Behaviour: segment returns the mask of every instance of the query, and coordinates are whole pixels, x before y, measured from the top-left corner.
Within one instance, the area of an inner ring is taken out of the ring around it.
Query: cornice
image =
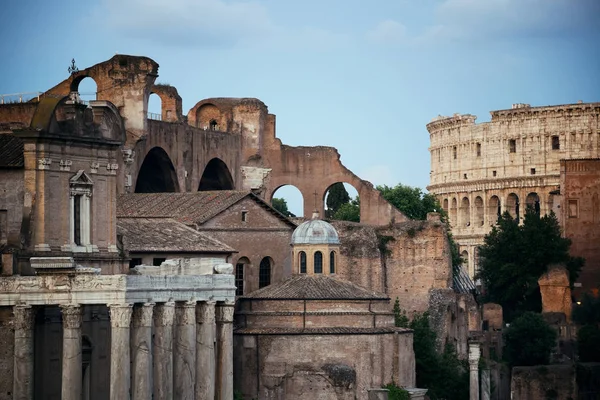
[[[513,188],[541,187],[546,186],[559,187],[560,174],[549,175],[530,177],[520,177],[500,178],[479,180],[463,182],[448,182],[440,184],[436,184],[427,186],[427,190],[437,195],[445,193],[464,192],[470,192],[486,190],[503,190]]]

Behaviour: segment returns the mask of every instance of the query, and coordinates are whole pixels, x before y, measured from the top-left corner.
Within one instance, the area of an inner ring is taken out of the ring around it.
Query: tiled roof
[[[296,228],[296,225],[257,196],[247,191],[224,190],[220,191],[186,192],[182,193],[146,193],[120,194],[117,200],[117,217],[157,217],[172,218],[189,225],[194,224],[200,225],[227,209],[244,198],[249,197],[292,227]]]
[[[263,335],[347,335],[374,334],[403,333],[408,333],[413,331],[406,328],[388,327],[366,328],[342,327],[333,327],[331,328],[239,328],[234,331],[235,334],[248,335],[256,334]]]
[[[353,283],[325,275],[295,275],[288,279],[271,285],[258,290],[241,298],[255,299],[278,300],[291,300],[295,299],[314,300],[334,300],[379,299],[384,300],[390,298],[387,295],[365,289]]]
[[[123,235],[126,249],[132,252],[185,252],[230,253],[236,251],[225,244],[170,218],[118,218],[117,223],[117,227],[118,233]]]
[[[20,168],[24,166],[24,157],[23,153],[24,149],[22,140],[10,134],[0,134],[0,167]]]

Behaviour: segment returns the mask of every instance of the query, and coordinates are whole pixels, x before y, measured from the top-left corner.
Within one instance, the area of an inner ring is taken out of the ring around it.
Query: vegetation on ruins
[[[520,317],[516,318],[504,332],[504,347],[503,356],[510,366],[525,366],[544,365],[549,363],[551,353],[556,344],[556,331],[545,322],[541,314],[532,312],[525,312]]]
[[[332,219],[336,220],[340,220],[354,222],[360,222],[360,201],[358,195],[355,199],[351,199],[350,202],[341,205],[333,215]]]
[[[410,395],[408,391],[400,387],[394,383],[393,382],[384,386],[384,389],[388,389],[388,400],[410,400]]]
[[[503,307],[504,317],[508,323],[526,311],[541,312],[542,306],[538,278],[546,272],[549,265],[563,263],[567,268],[571,285],[575,281],[584,262],[582,258],[569,256],[570,239],[561,237],[560,226],[554,213],[543,216],[538,215],[533,208],[528,208],[522,225],[507,212],[503,214],[498,223],[484,239],[484,245],[479,248],[479,263],[480,269],[476,277],[481,279],[484,287],[484,301],[498,303]]]
[[[600,362],[600,298],[587,294],[583,296],[581,303],[576,306],[573,311],[573,319],[577,324],[581,325],[577,333],[577,345],[579,361],[586,362]]]
[[[396,326],[413,329],[413,348],[415,353],[416,367],[416,381],[417,387],[428,389],[427,396],[432,400],[442,399],[453,400],[469,399],[469,373],[466,361],[460,360],[454,347],[450,344],[446,344],[444,351],[441,355],[436,350],[436,332],[429,326],[429,316],[427,312],[414,315],[413,320],[409,322],[404,311],[400,309],[399,301],[395,300],[394,311]]]
[[[287,202],[285,199],[281,198],[273,198],[272,201],[272,207],[287,217],[296,217],[296,215],[289,211],[288,207]]]
[[[333,217],[341,206],[350,203],[351,199],[342,182],[339,182],[334,184],[329,188],[326,203],[325,217],[331,219],[331,218],[338,219]]]

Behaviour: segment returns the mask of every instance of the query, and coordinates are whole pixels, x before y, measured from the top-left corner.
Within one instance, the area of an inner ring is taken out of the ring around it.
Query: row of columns
[[[110,399],[162,399],[233,400],[233,304],[199,303],[191,301],[180,303],[170,302],[157,304],[151,303],[109,305],[111,331]],[[26,305],[16,305],[14,309],[14,320],[15,336],[13,393],[14,399],[31,400],[34,394],[34,308]],[[80,305],[61,305],[63,320],[63,346],[61,399],[66,400],[80,400],[82,393],[82,309]]]

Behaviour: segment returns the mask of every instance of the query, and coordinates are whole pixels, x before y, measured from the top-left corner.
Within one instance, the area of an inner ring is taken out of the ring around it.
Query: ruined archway
[[[484,208],[483,199],[479,196],[478,195],[475,199],[474,204],[474,222],[475,226],[483,226],[484,224]]]
[[[452,197],[450,211],[449,213],[450,223],[452,227],[456,227],[457,223],[457,199]]]
[[[490,226],[495,226],[501,216],[501,205],[499,197],[494,195],[489,199],[488,206],[488,219]]]
[[[153,147],[147,154],[139,171],[135,189],[135,193],[148,193],[175,192],[179,192],[177,176],[174,167],[166,151],[159,147]]]
[[[226,164],[220,158],[212,158],[206,166],[203,173],[198,187],[198,191],[207,191],[230,190],[234,190],[234,184],[232,176]]]
[[[510,193],[507,198],[506,205],[506,211],[508,211],[510,215],[513,219],[517,220],[519,219],[520,209],[519,199],[517,195],[514,193]]]
[[[461,221],[461,225],[467,227],[471,225],[470,214],[470,202],[468,197],[464,197],[461,201],[460,214]]]
[[[82,75],[75,78],[72,82],[70,88],[71,92],[77,92],[79,96],[80,100],[87,102],[97,99],[97,94],[98,90],[96,81],[90,76],[86,75]]]
[[[280,185],[273,193],[270,200],[271,205],[280,212],[288,217],[304,217],[304,198],[301,191],[295,185]]]
[[[540,215],[540,199],[537,193],[533,192],[527,195],[526,200],[526,205],[527,209],[531,209],[538,215]]]
[[[220,110],[213,104],[207,103],[199,107],[196,112],[196,121],[197,127],[207,130],[218,130],[225,131],[224,127],[222,127],[221,114]]]
[[[162,120],[162,100],[160,96],[156,93],[152,92],[148,98],[147,118],[154,120]]]
[[[351,184],[347,182],[335,182],[326,189],[323,195],[324,212],[325,214],[323,218],[345,220],[355,222],[360,222],[360,200],[358,190]]]

